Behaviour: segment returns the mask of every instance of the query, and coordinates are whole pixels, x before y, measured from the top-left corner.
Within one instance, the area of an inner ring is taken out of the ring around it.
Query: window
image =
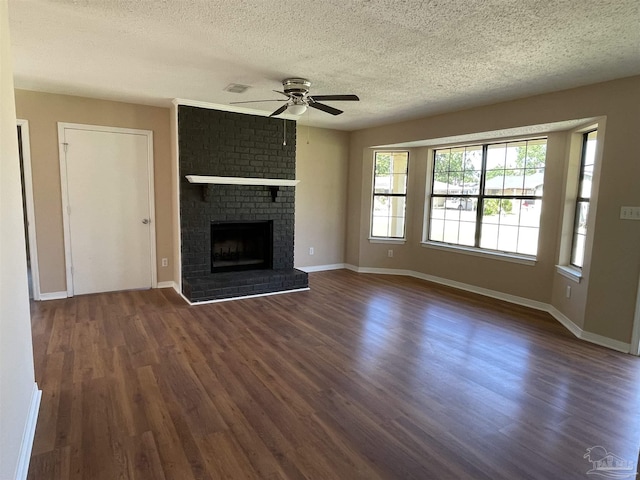
[[[597,130],[593,130],[583,134],[582,148],[579,183],[575,209],[573,237],[570,264],[579,268],[583,267],[588,218],[591,194],[597,139]]]
[[[438,149],[434,153],[432,190],[427,237],[429,241],[489,250],[535,256],[537,252],[539,224],[546,156],[546,138]]]
[[[376,152],[374,163],[373,198],[371,229],[371,238],[405,238],[405,213],[407,190],[408,158],[408,152],[404,152]]]

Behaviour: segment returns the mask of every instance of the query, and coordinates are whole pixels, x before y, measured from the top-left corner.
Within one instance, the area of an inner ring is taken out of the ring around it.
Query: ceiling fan
[[[284,95],[288,99],[275,99],[237,102],[231,102],[231,104],[257,103],[260,102],[287,102],[268,116],[272,117],[279,115],[286,111],[293,115],[300,115],[306,111],[308,107],[314,108],[323,111],[332,115],[340,115],[343,111],[319,102],[322,101],[359,101],[359,97],[353,94],[333,95],[309,95],[309,91],[311,84],[309,80],[301,78],[291,78],[283,80],[283,91],[274,90],[274,92]]]

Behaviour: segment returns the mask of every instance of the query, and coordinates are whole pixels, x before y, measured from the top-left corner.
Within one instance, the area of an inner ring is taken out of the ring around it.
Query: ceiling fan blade
[[[273,90],[274,92],[279,93],[287,97],[288,99],[290,96],[290,95],[284,92],[276,90]]]
[[[316,101],[358,101],[360,100],[358,96],[353,94],[347,94],[343,95],[314,95],[310,97]]]
[[[279,99],[275,100],[274,99],[270,99],[268,100],[264,100],[246,101],[234,102],[230,102],[230,104],[239,104],[252,103],[271,102],[285,102],[288,100],[283,100]]]
[[[276,116],[282,113],[288,108],[288,104],[285,104],[279,108],[270,115],[268,116],[271,117]]]
[[[343,113],[343,111],[339,110],[327,105],[321,103],[315,102],[309,102],[308,106],[325,112],[334,115],[339,115]]]

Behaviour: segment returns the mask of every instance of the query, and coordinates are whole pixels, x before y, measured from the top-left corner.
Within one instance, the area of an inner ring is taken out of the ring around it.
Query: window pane
[[[588,200],[591,196],[597,139],[597,129],[584,135],[583,140],[579,190],[577,196]],[[576,203],[573,241],[571,255],[571,264],[581,268],[583,267],[586,240],[589,205],[589,201],[577,201]]]
[[[586,135],[585,149],[584,160],[584,166],[594,165],[595,161],[595,155],[597,143],[597,130],[591,132]]]
[[[539,227],[540,215],[542,200],[522,200],[520,203],[520,220],[519,224],[522,226],[531,227]]]
[[[500,194],[513,195],[524,195],[524,169],[505,169],[504,186],[504,191]]]
[[[585,166],[581,179],[579,193],[579,197],[586,198],[590,198],[591,196],[592,185],[593,171],[594,165]]]
[[[539,232],[538,228],[520,227],[518,236],[518,240],[517,253],[529,255],[536,255],[537,253],[538,240]]]
[[[535,255],[537,251],[539,216],[540,209],[537,205],[542,200],[524,200],[516,198],[506,199],[485,199],[482,220],[480,247],[494,250],[531,255]]]
[[[518,236],[518,228],[514,226],[510,226],[500,225],[498,233],[498,250],[508,252],[516,252],[517,248]]]
[[[434,241],[443,241],[444,235],[444,198],[432,198],[430,212],[429,236],[428,239]]]
[[[497,249],[498,230],[499,226],[497,224],[493,224],[483,223],[481,232],[480,247],[493,250]]]
[[[583,154],[581,162],[581,168],[579,192],[579,197],[590,198],[591,194],[594,168],[597,137],[597,131],[593,131],[585,134],[583,141]]]
[[[433,228],[429,231],[431,239],[442,238],[445,242],[516,253],[535,255],[537,250],[538,232],[546,155],[546,139],[535,139],[491,144],[471,146],[437,150],[434,156],[434,171],[433,194],[448,195],[444,198],[432,198],[431,220]],[[482,209],[479,240],[476,239],[478,206]],[[484,180],[484,191],[479,191],[480,181]],[[486,171],[481,170],[486,163]],[[484,163],[482,156],[486,152]]]
[[[450,172],[450,183],[453,183],[457,185],[462,183],[462,178],[461,173],[464,169],[464,160],[465,148],[455,148],[450,150],[449,165],[447,170]]]
[[[487,178],[491,178],[503,175],[503,170],[505,169],[506,161],[506,144],[493,144],[488,146],[487,155]]]
[[[461,245],[474,246],[475,240],[475,222],[461,221],[459,229],[459,244]]]
[[[374,216],[372,220],[372,234],[371,232],[372,237],[388,237],[389,226],[388,225],[389,221],[388,217],[384,217]]]
[[[581,268],[583,267],[584,256],[585,250],[586,236],[579,234],[574,234],[573,244],[573,248],[571,262],[572,264]]]
[[[504,169],[499,171],[493,171],[487,172],[487,176],[485,182],[484,195],[498,195],[503,193],[504,185]]]
[[[582,235],[586,235],[587,231],[587,224],[589,208],[589,202],[578,202],[576,212],[576,217],[575,232]]]
[[[386,196],[374,196],[373,201],[372,231],[372,236],[377,236],[384,237],[388,236],[389,229],[390,203],[390,197]]]
[[[452,195],[458,195],[462,194],[463,187],[460,183],[463,173],[464,172],[449,172],[449,175],[447,189],[447,194]]]
[[[459,221],[452,221],[446,220],[444,230],[444,242],[449,243],[458,244],[458,237]]]
[[[546,153],[547,139],[538,139],[536,140],[530,140],[523,143],[521,142],[510,144],[516,146],[516,156],[515,163],[518,168],[523,168],[530,174],[537,172],[543,171],[546,163]]]
[[[404,231],[405,197],[375,196],[374,195],[372,225],[372,236],[391,237],[404,237]]]
[[[523,195],[533,195],[541,197],[543,193],[544,177],[544,169],[540,169],[534,172],[529,170],[525,169],[524,188]]]
[[[391,183],[391,192],[397,194],[406,194],[406,189],[408,166],[408,152],[395,152],[391,154],[392,163],[391,161],[391,174],[392,178]]]
[[[520,200],[512,199],[504,199],[500,201],[500,225],[518,225],[520,220]]]
[[[499,213],[500,215],[500,200],[496,199],[485,199],[483,205],[483,223],[489,223],[498,224],[500,220]]]
[[[477,189],[479,183],[482,164],[482,146],[472,146],[465,149],[463,161],[463,172],[461,180],[459,184],[463,187],[461,193],[476,193],[471,190]]]
[[[449,172],[449,163],[450,149],[444,149],[442,150],[436,150],[434,158],[434,172],[438,173],[445,172]]]
[[[376,152],[375,157],[374,182],[374,193],[387,193],[406,194],[408,158],[408,152]]]
[[[447,198],[445,201],[445,218],[448,220],[459,220],[460,216],[460,212],[459,208],[460,204],[460,198]]]
[[[391,193],[391,176],[376,176],[374,182],[374,192],[378,194],[384,194]]]
[[[449,149],[437,150],[434,155],[434,174],[433,193],[441,194],[444,193],[451,195],[472,194],[476,194],[477,192],[481,174],[482,160],[482,146],[472,146],[470,147],[462,147]]]

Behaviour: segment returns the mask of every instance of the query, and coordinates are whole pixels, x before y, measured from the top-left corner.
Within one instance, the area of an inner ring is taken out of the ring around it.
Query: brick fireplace
[[[285,120],[181,105],[178,108],[178,144],[179,150],[182,293],[191,303],[308,288],[307,273],[294,269],[294,213],[295,187],[259,185],[191,183],[185,176],[206,176],[260,179],[295,180],[295,122],[287,120],[285,135]]]

